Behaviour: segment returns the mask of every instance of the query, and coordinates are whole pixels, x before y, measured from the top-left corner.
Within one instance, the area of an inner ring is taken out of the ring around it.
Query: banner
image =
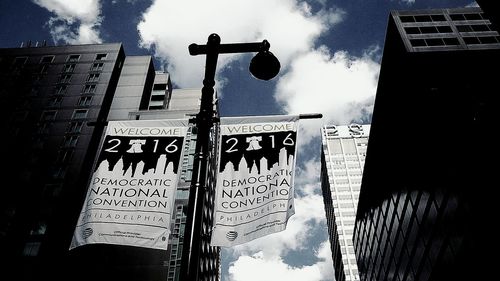
[[[143,247],[167,250],[168,236],[170,232],[170,222],[180,170],[180,164],[183,154],[183,146],[187,130],[187,120],[139,120],[137,121],[115,121],[109,122],[104,139],[89,186],[86,198],[75,229],[70,249],[87,244],[102,243]]]
[[[232,246],[244,243],[266,235],[285,230],[288,219],[294,214],[294,189],[293,185],[296,150],[296,138],[298,123],[298,116],[269,116],[265,117],[245,117],[221,118],[219,154],[214,221],[214,225],[211,242],[212,246]]]

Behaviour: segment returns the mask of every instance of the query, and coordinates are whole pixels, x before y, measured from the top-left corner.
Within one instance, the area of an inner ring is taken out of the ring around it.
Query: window
[[[60,152],[59,153],[55,163],[64,164],[68,163],[71,159],[73,155],[74,150],[72,149],[62,149],[58,151]]]
[[[438,32],[441,33],[451,33],[453,32],[450,26],[437,26]]]
[[[101,71],[103,68],[104,63],[93,63],[91,67],[91,71]]]
[[[68,55],[67,62],[78,62],[80,58],[80,55],[70,55],[69,57]]]
[[[84,93],[88,94],[95,93],[96,87],[96,85],[85,85],[83,90],[83,94]]]
[[[46,74],[48,73],[49,65],[47,64],[45,64],[41,66],[40,69],[40,74]]]
[[[430,16],[431,15],[418,15],[414,17],[416,22],[431,22],[432,20]]]
[[[418,27],[406,27],[404,28],[406,33],[409,34],[420,34],[420,31]]]
[[[66,136],[64,140],[63,146],[66,147],[75,147],[76,145],[78,140],[78,136]]]
[[[432,21],[436,22],[437,21],[446,21],[446,19],[444,15],[437,14],[439,15],[430,15],[430,16],[432,20]]]
[[[83,127],[83,122],[71,122],[69,126],[68,131],[70,133],[77,133],[81,132],[81,131]]]
[[[463,37],[465,43],[468,44],[480,44],[480,42],[478,38],[476,37]]]
[[[445,43],[445,45],[460,45],[460,43],[457,38],[443,38],[443,40]]]
[[[423,26],[425,27],[420,27],[420,29],[423,34],[434,33],[438,33],[438,31],[436,27],[434,26]]]
[[[54,56],[43,56],[40,61],[40,63],[52,63],[52,62],[54,58]]]
[[[67,85],[60,85],[62,86],[57,86],[55,89],[54,94],[59,95],[64,95],[67,91]]]
[[[88,110],[84,109],[79,109],[74,111],[72,119],[82,119],[87,117]]]
[[[455,21],[458,21],[465,20],[465,18],[463,14],[450,14],[450,18]]]
[[[63,72],[66,73],[73,72],[76,66],[76,64],[66,64],[63,68]]]
[[[25,64],[27,62],[28,58],[26,57],[16,57],[13,62],[14,66],[21,66]]]
[[[425,40],[423,39],[410,39],[410,42],[413,47],[419,47],[426,46]]]
[[[100,74],[98,73],[91,73],[93,74],[89,74],[89,76],[88,76],[86,81],[89,82],[95,82],[99,81],[99,78]]]
[[[464,14],[465,19],[468,20],[482,20],[482,18],[480,14]]]
[[[51,123],[47,122],[43,122],[38,125],[38,134],[48,134],[50,131]]]
[[[498,38],[494,36],[486,36],[484,37],[478,37],[478,38],[482,45],[483,44],[495,44],[499,42],[497,40]]]
[[[63,98],[59,96],[58,97],[54,97],[49,99],[49,106],[53,107],[58,106],[60,106],[62,102]]]
[[[71,80],[72,75],[70,74],[63,74],[65,75],[61,75],[59,79],[59,83],[69,83]]]
[[[413,22],[415,21],[413,17],[414,16],[401,16],[399,17],[401,21],[401,22],[405,23],[409,22]]]
[[[470,29],[471,27],[472,31],[477,32],[481,32],[490,31],[489,27],[487,26],[489,25],[481,24],[479,25],[470,25]]]
[[[23,255],[26,256],[37,256],[39,252],[41,243],[39,242],[27,242],[25,245],[23,252]]]
[[[101,60],[105,60],[107,56],[107,54],[97,54],[95,60],[97,61]]]
[[[43,121],[51,121],[55,120],[56,114],[57,116],[57,111],[53,110],[51,111],[45,111],[43,112],[40,120]]]
[[[90,96],[83,96],[85,97],[80,97],[78,101],[78,106],[89,106],[91,105],[92,97]]]

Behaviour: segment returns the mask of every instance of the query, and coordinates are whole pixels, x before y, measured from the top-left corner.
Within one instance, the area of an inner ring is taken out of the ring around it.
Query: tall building
[[[358,271],[352,238],[365,158],[368,140],[370,125],[351,124],[347,126],[338,126],[332,125],[324,126],[321,131],[322,135],[321,183],[324,202],[330,243],[335,272],[335,281],[350,281],[359,280]]]
[[[56,279],[86,280],[90,279],[157,280],[177,281],[182,257],[183,234],[187,213],[187,200],[189,193],[196,132],[191,126],[189,130],[182,167],[182,174],[176,197],[168,250],[161,250],[101,244],[84,246],[68,251],[73,231],[87,191],[88,183],[107,121],[122,120],[177,119],[193,117],[199,110],[200,89],[172,89],[169,73],[155,71],[151,56],[125,56],[122,44],[91,44],[93,45],[48,46],[0,49],[0,80],[3,86],[0,90],[0,98],[6,114],[1,127],[6,133],[1,140],[6,156],[2,175],[5,191],[1,197],[0,241],[1,255],[5,268],[3,275],[15,280]],[[202,276],[208,280],[218,280],[219,248],[207,245],[201,257],[204,266]],[[212,197],[210,192],[206,204],[210,207]],[[210,224],[211,220],[205,219],[205,223]]]
[[[498,156],[489,132],[496,128],[498,119],[495,109],[498,99],[498,72],[494,70],[500,65],[500,36],[479,8],[447,9],[391,12],[389,19],[373,115],[353,238],[361,280],[490,280],[495,278],[494,265],[490,252],[497,239],[491,229],[498,212],[495,207],[494,187],[498,185],[492,160]]]

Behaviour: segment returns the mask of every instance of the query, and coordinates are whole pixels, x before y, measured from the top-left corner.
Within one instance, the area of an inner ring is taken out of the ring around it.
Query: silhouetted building
[[[481,8],[484,12],[486,16],[486,18],[490,19],[490,20],[495,27],[495,30],[499,30],[500,20],[500,5],[499,1],[493,0],[476,0],[477,3]]]
[[[168,251],[133,247],[101,244],[87,245],[68,251],[73,231],[86,194],[91,173],[107,120],[136,120],[189,118],[198,112],[201,89],[172,89],[169,74],[155,71],[151,56],[126,56],[120,43],[48,47],[44,46],[0,49],[0,100],[6,114],[1,126],[5,133],[1,143],[5,149],[5,163],[2,173],[4,192],[1,197],[0,241],[1,255],[5,268],[2,274],[14,280],[64,279],[81,280],[177,280],[182,254],[183,234],[186,218],[188,197],[196,135],[191,126],[186,143],[186,151],[172,219]],[[219,265],[219,248],[207,245],[201,262],[208,265],[201,275],[211,280],[217,280]]]
[[[498,157],[490,134],[499,122],[495,109],[498,99],[498,72],[494,70],[500,65],[500,49],[499,36],[479,8],[453,9],[391,12],[389,19],[373,116],[353,239],[361,280],[491,280],[496,277],[490,252],[497,239],[490,227],[498,218],[494,198],[496,164],[492,164]]]
[[[326,125],[322,129],[321,185],[324,201],[330,243],[335,272],[335,281],[348,281],[359,280],[359,277],[352,237],[353,233],[360,188],[368,140],[370,125],[351,124],[347,126]]]

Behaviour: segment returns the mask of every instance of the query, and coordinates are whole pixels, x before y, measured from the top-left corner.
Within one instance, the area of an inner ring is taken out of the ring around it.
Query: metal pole
[[[189,196],[188,211],[185,228],[181,266],[180,280],[185,281],[198,281],[200,276],[198,276],[200,265],[201,238],[200,236],[202,227],[203,203],[204,196],[207,189],[206,183],[207,177],[208,158],[210,146],[210,131],[214,123],[213,99],[214,95],[215,77],[218,55],[224,53],[233,53],[256,52],[265,51],[269,50],[270,44],[265,40],[259,43],[248,43],[220,44],[220,37],[216,34],[211,34],[206,45],[191,44],[189,47],[189,54],[194,55],[206,54],[205,76],[203,82],[200,110],[196,117],[197,139],[195,151],[195,160],[193,164],[193,175],[191,181]]]
[[[205,76],[203,82],[200,110],[196,117],[197,139],[194,158],[193,169],[193,175],[191,181],[188,208],[188,213],[186,221],[181,268],[181,280],[189,281],[194,280],[198,280],[198,274],[200,251],[200,241],[201,223],[203,207],[203,199],[206,185],[210,131],[213,124],[213,101],[215,81],[215,75],[218,56],[218,47],[220,44],[220,36],[213,34],[209,36],[206,48],[206,57]]]

